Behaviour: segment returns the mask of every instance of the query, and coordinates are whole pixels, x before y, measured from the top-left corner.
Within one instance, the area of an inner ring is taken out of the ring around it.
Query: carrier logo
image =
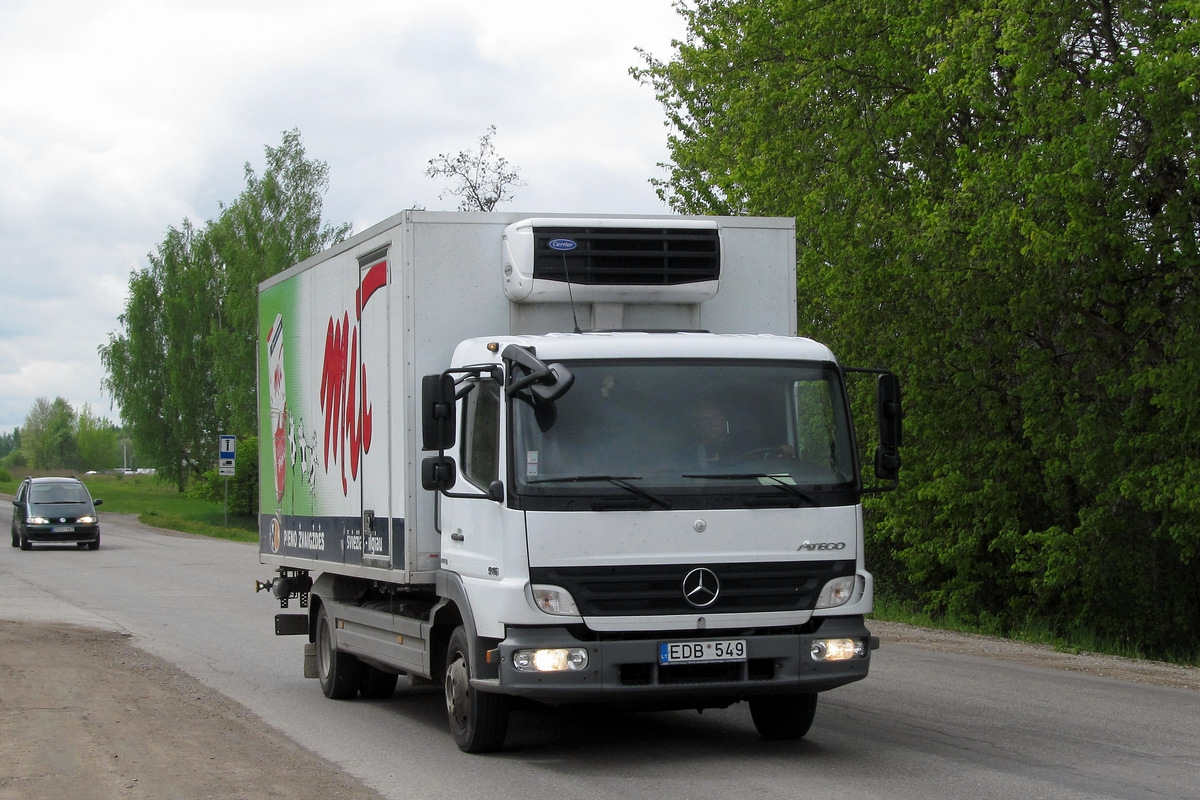
[[[696,568],[687,573],[682,582],[682,590],[684,598],[690,605],[696,608],[706,608],[712,606],[717,600],[720,590],[720,581],[712,570],[705,568]]]
[[[797,551],[838,551],[843,550],[847,545],[843,542],[820,542],[814,543],[807,540],[797,548]]]
[[[558,251],[568,251],[576,249],[577,245],[576,241],[565,238],[556,238],[548,241],[547,245],[550,249]]]

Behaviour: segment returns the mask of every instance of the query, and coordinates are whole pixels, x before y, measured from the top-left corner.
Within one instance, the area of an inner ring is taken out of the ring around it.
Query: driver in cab
[[[698,405],[694,411],[693,417],[697,440],[696,449],[696,461],[703,466],[712,466],[738,464],[753,460],[765,460],[791,457],[795,451],[790,445],[764,446],[745,437],[734,433],[728,415],[717,402],[709,400]]]

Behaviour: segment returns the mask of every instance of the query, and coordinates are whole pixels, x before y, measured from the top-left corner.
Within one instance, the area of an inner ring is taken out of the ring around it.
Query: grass
[[[224,504],[195,499],[179,494],[176,488],[151,475],[120,475],[101,474],[80,476],[93,496],[104,501],[100,509],[102,523],[104,513],[135,514],[142,523],[156,527],[235,541],[258,542],[257,520],[252,517],[230,515],[226,524]],[[20,478],[9,481],[0,481],[0,492],[14,495],[20,482]]]
[[[934,617],[927,613],[890,600],[877,594],[875,600],[873,618],[881,620],[961,633],[983,635],[1048,646],[1059,652],[1073,654],[1090,653],[1112,655],[1141,660],[1151,659],[1189,666],[1200,666],[1200,653],[1193,652],[1161,653],[1148,653],[1136,642],[1076,626],[1065,628],[1055,625],[1049,621],[1032,617],[1020,625],[1002,628],[997,624],[992,625],[967,622],[947,616]]]

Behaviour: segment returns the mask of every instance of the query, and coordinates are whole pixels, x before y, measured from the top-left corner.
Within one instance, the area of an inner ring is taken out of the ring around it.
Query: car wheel
[[[87,549],[92,550],[98,550],[100,547],[100,537],[98,533],[94,541],[86,543]]]
[[[32,550],[32,544],[26,536],[22,534],[19,537],[19,546],[21,550],[26,551]]]
[[[470,753],[479,753],[497,750],[503,745],[507,729],[509,713],[509,698],[503,695],[478,691],[470,685],[470,651],[468,637],[464,628],[460,625],[452,634],[448,648],[444,681],[446,706],[451,731],[460,750]]]
[[[12,531],[12,536],[11,543],[12,547],[16,548],[19,547],[19,541],[17,532],[16,532],[15,527]]]

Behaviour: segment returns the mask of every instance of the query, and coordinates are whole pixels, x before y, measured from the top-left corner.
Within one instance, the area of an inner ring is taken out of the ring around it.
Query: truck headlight
[[[553,586],[535,585],[531,587],[534,602],[537,608],[545,613],[564,616],[580,616],[580,613],[570,593],[561,587]]]
[[[856,576],[843,576],[829,581],[822,589],[818,596],[815,609],[835,608],[845,604],[851,599],[856,581]]]
[[[516,670],[529,672],[546,672],[579,671],[587,668],[589,660],[586,648],[552,648],[514,651],[511,662]]]
[[[855,639],[839,638],[833,639],[816,640],[812,642],[810,653],[814,661],[841,661],[865,657],[867,650],[867,645],[862,639]]]

